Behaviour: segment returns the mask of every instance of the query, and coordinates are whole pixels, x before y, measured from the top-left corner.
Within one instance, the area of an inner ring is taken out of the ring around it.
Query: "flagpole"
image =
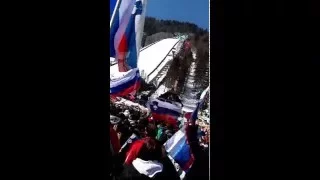
[[[111,28],[115,15],[115,14],[117,10],[121,0],[117,0],[116,5],[113,12],[110,22],[110,28]]]

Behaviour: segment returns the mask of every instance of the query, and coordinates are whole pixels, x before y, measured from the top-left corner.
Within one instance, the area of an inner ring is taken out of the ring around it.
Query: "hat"
[[[122,120],[120,118],[112,115],[110,115],[110,123],[113,124],[117,124]]]

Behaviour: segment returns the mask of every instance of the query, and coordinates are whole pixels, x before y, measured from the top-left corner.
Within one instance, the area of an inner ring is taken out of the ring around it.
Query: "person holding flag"
[[[160,144],[156,139],[157,132],[155,131],[157,130],[155,126],[155,125],[150,123],[147,127],[146,130],[146,137],[142,139],[137,140],[131,145],[126,153],[125,164],[130,165],[133,161],[138,155],[146,139],[150,139],[150,138],[155,140],[158,144]]]
[[[199,173],[204,177],[209,177],[209,173],[208,169],[205,165],[209,166],[208,157],[203,154],[197,137],[198,127],[195,122],[196,121],[198,112],[201,108],[204,102],[204,100],[207,96],[209,91],[209,86],[201,95],[201,96],[196,109],[192,112],[190,118],[188,119],[189,123],[182,128],[169,139],[164,145],[169,157],[175,162],[178,163],[182,170],[181,178],[192,179],[199,177]]]

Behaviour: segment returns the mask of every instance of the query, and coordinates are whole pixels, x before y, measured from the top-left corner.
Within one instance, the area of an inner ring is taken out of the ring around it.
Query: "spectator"
[[[125,164],[130,165],[133,161],[138,155],[141,149],[143,144],[146,139],[150,139],[150,138],[154,140],[154,141],[160,145],[160,143],[155,139],[156,135],[156,128],[153,124],[149,124],[146,128],[145,132],[147,137],[143,139],[135,141],[131,146],[130,148],[126,154]]]
[[[158,127],[156,139],[160,142],[161,146],[162,145],[166,142],[167,138],[167,134],[165,133],[166,129],[163,124],[159,124]]]
[[[187,136],[191,149],[192,153],[194,154],[195,160],[193,165],[189,172],[186,175],[185,180],[194,179],[199,177],[200,174],[202,179],[208,179],[209,177],[209,159],[208,154],[203,153],[202,148],[201,148],[197,139],[197,133],[198,127],[197,125],[195,126],[188,126],[186,130],[187,132]]]
[[[112,147],[111,147],[114,153],[114,154],[118,152],[119,152],[120,148],[121,148],[120,146],[120,142],[117,136],[117,133],[116,132],[110,124],[110,140]]]

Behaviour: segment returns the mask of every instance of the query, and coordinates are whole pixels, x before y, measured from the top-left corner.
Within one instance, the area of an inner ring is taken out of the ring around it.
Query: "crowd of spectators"
[[[110,104],[110,151],[109,155],[110,175],[114,180],[122,180],[129,179],[133,180],[144,179],[163,179],[168,178],[178,180],[180,175],[168,157],[163,145],[177,130],[172,125],[165,122],[152,119],[152,116],[147,112],[142,110],[137,106],[127,106],[123,104],[117,104],[111,101]],[[205,132],[201,130],[200,138],[198,138],[199,134],[198,127],[194,126],[189,128],[188,134],[190,141],[190,145],[195,156],[195,162],[190,172],[187,173],[185,179],[191,179],[196,176],[207,177],[209,173],[203,170],[209,169],[208,154],[200,144],[204,141]],[[198,162],[202,160],[202,164]]]

